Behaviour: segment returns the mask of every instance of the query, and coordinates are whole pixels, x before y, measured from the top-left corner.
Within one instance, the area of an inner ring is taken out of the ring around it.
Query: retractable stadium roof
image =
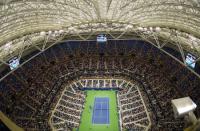
[[[163,47],[168,46],[172,47],[179,51],[182,57],[182,64],[186,65],[185,58],[186,52],[190,52],[197,57],[196,61],[200,60],[200,0],[0,0],[0,59],[1,65],[8,65],[7,61],[14,56],[18,56],[19,58],[31,50],[36,50],[43,51],[53,45],[62,41],[71,39],[82,40],[88,40],[99,33],[106,33],[114,39],[139,39],[147,41],[162,50]]]

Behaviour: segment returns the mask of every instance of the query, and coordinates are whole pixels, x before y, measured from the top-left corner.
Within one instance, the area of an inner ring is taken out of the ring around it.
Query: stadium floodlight
[[[69,27],[68,30],[73,31],[74,29],[74,27]]]
[[[64,30],[59,30],[60,35],[61,34],[64,33]]]
[[[128,25],[124,28],[129,29],[134,27],[132,25]]]
[[[6,42],[5,47],[10,48],[12,44],[12,41],[11,41],[7,43]]]
[[[148,29],[147,28],[143,28],[144,31],[146,32]]]
[[[41,33],[40,31],[40,36],[45,36],[46,34],[46,32],[42,31]]]
[[[4,45],[4,50],[7,51],[11,49],[12,41],[9,42]]]
[[[151,30],[149,31],[153,31],[153,28],[152,27],[148,28]]]
[[[157,27],[155,28],[156,32],[160,32],[161,30],[161,28],[159,27]]]
[[[58,34],[59,32],[57,30],[53,33]]]
[[[143,27],[138,27],[138,30],[143,31]]]
[[[183,97],[185,98],[174,99],[171,101],[174,113],[175,118],[180,117],[182,117],[187,114],[194,111],[195,110],[197,106],[192,100],[190,97]]]
[[[178,9],[182,10],[183,6],[178,6]]]
[[[48,31],[49,36],[51,33],[52,35],[52,31]]]

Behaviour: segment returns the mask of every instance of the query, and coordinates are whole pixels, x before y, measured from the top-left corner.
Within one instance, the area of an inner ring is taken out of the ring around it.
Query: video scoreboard
[[[9,60],[9,65],[11,70],[16,69],[19,65],[20,63],[18,57],[13,57],[13,58]]]
[[[98,43],[102,43],[107,42],[107,38],[105,34],[101,34],[97,35],[97,41]]]

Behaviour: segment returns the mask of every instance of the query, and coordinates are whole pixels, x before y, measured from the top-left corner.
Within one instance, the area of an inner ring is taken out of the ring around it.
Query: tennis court
[[[93,112],[92,121],[93,124],[109,124],[109,98],[107,97],[95,97]]]
[[[84,105],[85,106],[83,111],[79,128],[79,131],[119,131],[119,121],[117,109],[117,104],[116,91],[112,91],[98,90],[99,91],[93,90],[88,90],[87,93],[86,101]],[[108,100],[102,99],[103,101],[100,100],[100,101],[95,98],[105,98]],[[102,111],[97,111],[97,109],[99,109],[103,111],[101,112]],[[107,102],[107,105],[102,103]],[[105,112],[102,109],[107,109]],[[98,102],[97,103],[97,104],[94,103]],[[98,112],[96,113],[95,113],[96,111]],[[106,123],[108,124],[103,124]],[[102,120],[99,120],[100,119]],[[102,122],[99,122],[100,121]]]

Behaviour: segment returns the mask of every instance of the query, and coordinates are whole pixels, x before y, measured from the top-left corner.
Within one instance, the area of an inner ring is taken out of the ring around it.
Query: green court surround
[[[87,95],[85,104],[84,105],[85,107],[82,113],[80,127],[79,126],[79,131],[119,131],[119,121],[118,123],[119,117],[118,119],[117,105],[116,92],[114,91],[109,91],[111,90],[105,91],[99,91],[93,90],[89,90],[85,92],[87,93]],[[110,111],[110,123],[109,125],[105,124],[99,125],[101,124],[92,124],[92,116],[94,103],[95,97],[109,97],[110,101],[109,103]],[[90,109],[90,106],[92,106],[92,109]]]

